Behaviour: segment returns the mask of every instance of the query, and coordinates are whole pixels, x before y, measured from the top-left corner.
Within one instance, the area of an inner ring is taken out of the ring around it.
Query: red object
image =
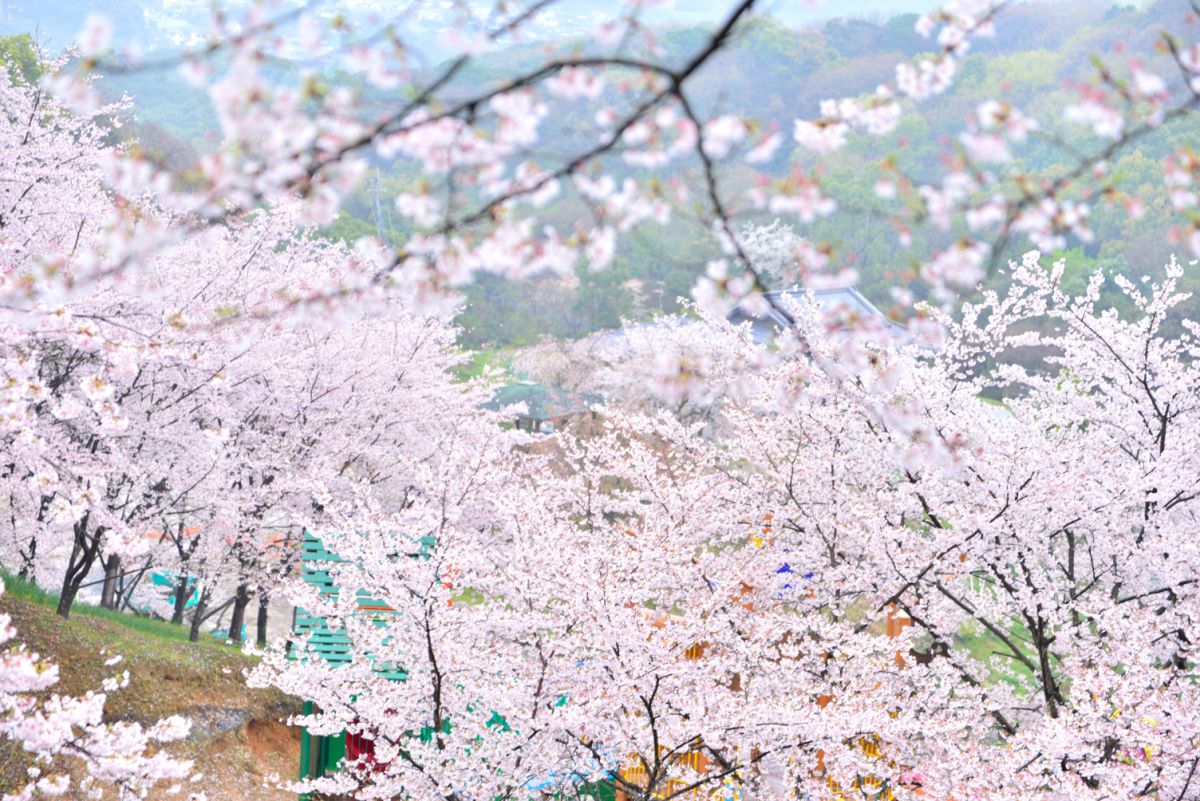
[[[368,762],[374,762],[374,741],[362,734],[358,734],[347,732],[346,739],[346,756],[351,760],[355,760],[362,759]]]
[[[371,773],[382,773],[388,765],[377,763],[375,756],[375,744],[373,739],[361,733],[357,734],[347,731],[346,736],[346,756],[348,760],[357,762]]]

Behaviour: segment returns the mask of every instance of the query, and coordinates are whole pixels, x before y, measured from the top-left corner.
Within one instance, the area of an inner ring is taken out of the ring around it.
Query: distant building
[[[517,428],[534,433],[552,433],[561,429],[570,420],[590,413],[590,407],[601,402],[601,398],[591,393],[577,393],[554,387],[550,387],[530,381],[520,381],[498,389],[484,408],[494,410],[519,404],[525,404],[525,412],[515,416],[514,423]]]
[[[728,319],[734,326],[750,322],[753,341],[757,344],[767,344],[781,330],[795,323],[787,311],[793,303],[803,308],[813,301],[820,310],[837,313],[832,315],[841,321],[841,330],[847,330],[856,323],[865,323],[870,327],[878,326],[887,330],[895,340],[905,339],[909,335],[905,327],[891,320],[853,286],[846,286],[810,291],[800,287],[764,293],[771,303],[767,311],[756,316],[740,306],[730,313]],[[643,336],[652,341],[657,338],[668,337],[675,326],[697,323],[695,318],[677,315],[667,315],[648,321],[627,324],[620,328],[594,334],[598,355],[616,356],[626,346],[631,335]]]
[[[811,301],[822,311],[833,312],[846,323],[872,321],[883,324],[895,337],[905,334],[905,329],[888,318],[853,286],[808,291],[802,288],[767,292],[765,296],[772,303],[763,315],[752,315],[740,306],[730,314],[729,321],[735,325],[750,322],[754,342],[758,344],[768,343],[779,330],[791,326],[795,322],[787,311],[794,303],[801,307],[807,307]]]

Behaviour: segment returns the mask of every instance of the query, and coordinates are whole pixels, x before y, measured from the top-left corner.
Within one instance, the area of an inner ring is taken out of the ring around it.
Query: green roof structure
[[[590,393],[579,393],[556,387],[551,387],[531,381],[521,381],[500,387],[483,407],[490,410],[498,410],[517,404],[524,404],[527,410],[518,417],[517,427],[533,431],[548,431],[554,429],[543,427],[541,423],[558,421],[571,416],[588,413],[591,406],[602,402],[600,396]]]
[[[343,629],[331,627],[325,618],[297,606],[293,619],[293,633],[296,639],[307,641],[307,649],[299,654],[293,651],[293,658],[303,659],[312,654],[333,666],[348,664],[353,661],[352,641]],[[345,733],[334,736],[311,735],[306,729],[301,732],[300,779],[317,778],[336,771],[347,754],[347,738]],[[332,577],[331,566],[344,560],[336,554],[327,550],[322,540],[310,532],[306,532],[301,547],[301,571],[304,581],[318,590],[322,596],[336,598],[339,590]],[[382,626],[393,609],[384,602],[359,590],[357,600],[358,612],[370,615]],[[406,677],[403,670],[393,666],[382,667],[377,671],[385,677],[394,680],[402,680]],[[308,700],[303,707],[303,715],[314,713],[314,704]],[[421,540],[421,553],[425,553],[432,543]]]
[[[296,639],[306,639],[310,650],[332,665],[346,664],[352,661],[351,647],[352,642],[344,630],[331,628],[323,617],[312,614],[297,606],[293,619],[293,633]],[[302,543],[301,570],[304,581],[318,590],[322,596],[336,598],[339,591],[333,580],[330,565],[344,561],[338,555],[327,550],[321,540],[312,533],[306,532]],[[379,618],[379,625],[385,624],[382,618],[391,613],[393,609],[384,602],[360,590],[357,599],[358,611]],[[403,672],[395,670],[382,670],[390,678],[400,679],[404,677]],[[428,543],[421,542],[422,553],[427,549]]]

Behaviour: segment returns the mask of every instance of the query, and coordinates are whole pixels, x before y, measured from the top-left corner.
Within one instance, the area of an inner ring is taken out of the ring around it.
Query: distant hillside
[[[1187,0],[1161,0],[1136,6],[1092,0],[1036,1],[1011,5],[998,20],[996,38],[979,40],[950,92],[910,109],[893,136],[860,139],[819,166],[826,188],[844,209],[877,206],[873,191],[883,157],[894,154],[901,169],[916,180],[940,177],[948,138],[956,136],[977,105],[986,98],[1005,99],[1040,120],[1044,129],[1020,151],[1013,168],[1052,176],[1066,168],[1071,147],[1089,151],[1104,146],[1080,126],[1063,123],[1060,111],[1076,98],[1071,87],[1093,77],[1093,56],[1120,59],[1119,50],[1142,54],[1146,65],[1171,77],[1174,68],[1155,50],[1161,31],[1187,17]],[[821,99],[866,93],[893,74],[895,64],[929,49],[932,43],[913,32],[914,13],[885,20],[841,19],[796,31],[769,19],[758,19],[698,73],[693,89],[705,113],[751,114],[764,128],[780,130],[789,141],[793,119],[817,114]],[[611,270],[595,276],[581,266],[574,279],[515,284],[487,277],[467,289],[469,304],[461,318],[469,346],[529,344],[542,336],[574,337],[619,324],[621,317],[644,318],[688,295],[701,267],[716,254],[705,226],[696,222],[690,203],[679,208],[669,228],[648,227],[624,239]],[[1082,290],[1084,276],[1094,268],[1137,277],[1159,270],[1177,248],[1166,235],[1172,215],[1158,162],[1167,153],[1200,140],[1200,123],[1195,116],[1142,140],[1109,166],[1146,204],[1146,215],[1137,221],[1106,203],[1093,203],[1091,243],[1069,242],[1068,284]],[[829,243],[860,276],[859,289],[881,307],[891,306],[890,289],[913,263],[960,234],[917,233],[911,254],[897,249],[895,232],[882,216],[843,214],[796,230],[813,241]],[[545,48],[532,45],[493,55],[462,75],[461,84],[486,82],[545,56]],[[347,206],[346,218],[335,231],[350,237],[374,231],[374,198],[365,190]],[[545,150],[583,124],[591,111],[585,103],[555,107]],[[705,28],[682,28],[662,33],[666,63],[678,63],[704,39]],[[811,170],[816,157],[784,148],[767,170],[780,177],[797,166]],[[735,162],[723,166],[721,174],[727,196],[734,197],[752,181],[749,172]],[[398,191],[414,180],[410,167],[385,165],[384,188]],[[581,210],[566,200],[548,214],[568,224]],[[1031,247],[1022,239],[1001,254],[1012,259]],[[696,181],[695,167],[672,175]],[[1187,289],[1200,289],[1200,278],[1192,274]],[[394,234],[401,240],[408,231],[400,224]],[[617,162],[611,167],[619,176],[626,168]]]
[[[900,167],[918,181],[939,175],[947,138],[957,135],[970,112],[985,98],[1004,98],[1041,121],[1044,129],[1020,153],[1014,168],[1050,175],[1065,168],[1070,147],[1089,151],[1099,145],[1084,129],[1061,122],[1061,109],[1072,100],[1071,86],[1091,77],[1093,55],[1112,56],[1118,48],[1144,55],[1149,67],[1162,62],[1154,47],[1161,31],[1186,19],[1188,0],[1161,0],[1140,4],[1102,0],[1037,0],[1012,5],[999,16],[996,38],[979,40],[951,91],[911,109],[894,135],[860,140],[819,166],[826,186],[844,208],[876,205],[872,190],[882,158],[895,153]],[[730,112],[753,115],[763,128],[780,130],[790,141],[792,119],[816,114],[821,99],[865,93],[892,76],[895,64],[934,46],[914,32],[915,13],[884,19],[845,18],[795,30],[767,17],[754,20],[696,76],[693,88],[703,114]],[[573,279],[509,283],[486,277],[467,289],[468,305],[460,318],[469,347],[527,345],[541,336],[575,337],[675,307],[675,298],[688,295],[701,265],[714,256],[711,238],[689,204],[680,207],[671,227],[635,232],[622,242],[616,261],[608,272],[595,276],[582,267]],[[1194,116],[1140,142],[1110,167],[1146,201],[1146,216],[1138,222],[1100,202],[1092,211],[1093,243],[1068,243],[1073,248],[1068,280],[1082,286],[1082,276],[1094,266],[1136,277],[1160,268],[1175,248],[1166,234],[1171,217],[1158,162],[1165,153],[1200,140],[1200,125]],[[111,94],[133,94],[146,148],[173,166],[187,163],[216,143],[215,118],[204,94],[170,71],[116,77],[106,83]],[[897,276],[961,231],[929,235],[918,230],[912,255],[897,251],[895,233],[882,215],[841,214],[797,231],[815,241],[830,244],[860,275],[860,288],[873,302],[886,307]],[[454,84],[462,89],[488,83],[545,58],[548,51],[587,52],[587,42],[567,41],[552,45],[533,43],[491,54],[464,70]],[[377,220],[373,184],[362,186],[328,234],[350,240],[382,230],[396,243],[411,231],[393,212]],[[556,153],[589,122],[594,109],[585,103],[557,104],[544,126],[544,150]],[[662,61],[679,63],[705,39],[706,27],[681,27],[661,31]],[[383,200],[412,186],[419,176],[415,164],[379,162]],[[813,156],[784,148],[767,170],[780,177],[796,167],[812,168]],[[752,180],[746,168],[731,162],[721,172],[727,195],[735,198]],[[546,212],[552,220],[569,226],[582,210],[566,196]],[[368,108],[394,104],[392,93],[361,87]],[[696,182],[695,165],[683,161],[675,176]],[[330,82],[356,84],[350,76],[332,70],[325,75]],[[1023,240],[1005,252],[1010,258],[1029,247]],[[619,175],[628,168],[616,161],[611,168]],[[295,68],[283,62],[271,67],[286,72]]]

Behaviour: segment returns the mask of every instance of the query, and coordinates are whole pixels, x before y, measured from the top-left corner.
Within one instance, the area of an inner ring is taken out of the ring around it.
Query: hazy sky
[[[758,13],[769,13],[791,24],[809,23],[840,16],[865,16],[876,15],[887,18],[903,12],[931,10],[941,4],[945,0],[761,0],[756,8]],[[668,0],[643,12],[643,19],[656,24],[715,22],[723,18],[735,5],[734,0]],[[613,0],[564,0],[539,17],[540,24],[547,27],[559,26],[568,28],[583,21],[610,18],[622,4]],[[442,4],[432,3],[433,8]],[[490,4],[480,0],[481,5]]]
[[[941,4],[945,0],[764,0],[759,6],[761,10],[770,12],[784,20],[794,23],[810,22],[837,16],[852,16],[878,14],[886,17],[905,12],[930,10]],[[732,3],[727,0],[675,0],[669,6],[655,11],[653,15],[654,19],[676,19],[680,21],[714,20],[731,9]]]
[[[193,42],[203,34],[207,19],[208,0],[133,0],[133,7],[141,6],[146,16],[146,28],[129,26],[114,6],[118,40],[146,47]],[[454,0],[424,0],[415,6],[407,0],[324,0],[316,5],[320,14],[340,10],[386,18],[407,7],[404,28],[414,45],[432,55],[438,51],[438,36],[455,23]],[[40,30],[43,42],[53,47],[66,46],[82,23],[85,12],[106,9],[104,0],[20,0],[6,13],[0,13],[0,33]],[[789,24],[800,25],[840,16],[878,16],[886,18],[902,12],[931,10],[945,0],[759,0],[758,13],[770,13]],[[553,40],[560,37],[586,35],[627,5],[628,0],[561,0],[537,16],[525,33],[533,39]],[[725,17],[737,0],[666,0],[644,11],[643,20],[655,25],[714,23]],[[479,18],[486,18],[497,0],[468,0],[469,4],[479,9]],[[225,0],[225,5],[237,8],[249,0]],[[284,6],[299,5],[307,0],[285,0]]]
[[[930,10],[942,4],[945,0],[760,0],[755,12],[770,14],[789,24],[800,25],[841,16],[876,16],[886,19],[899,13]],[[538,15],[525,29],[530,38],[551,40],[557,37],[588,34],[601,22],[610,18],[627,4],[619,0],[562,0]],[[735,6],[737,0],[668,0],[650,6],[642,14],[642,19],[653,25],[715,23],[724,18]],[[448,0],[431,0],[405,25],[410,35],[415,34],[420,48],[424,35],[444,31],[453,14]],[[353,0],[376,9],[389,8],[389,0]],[[484,18],[495,0],[472,0]]]

